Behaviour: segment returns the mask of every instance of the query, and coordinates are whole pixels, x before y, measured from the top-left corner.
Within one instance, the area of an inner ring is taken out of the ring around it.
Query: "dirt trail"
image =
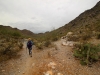
[[[66,46],[62,46],[61,44],[63,40],[58,40],[60,41],[55,42],[56,48],[49,48],[42,50],[36,50],[35,46],[33,49],[33,57],[31,57],[28,55],[28,51],[26,54],[26,47],[24,43],[24,48],[20,53],[22,54],[20,58],[21,59],[13,59],[6,62],[1,63],[0,66],[0,75],[43,75],[48,71],[52,72],[53,74],[54,75],[60,74],[67,75],[100,75],[100,62],[98,62],[92,65],[92,67],[82,66],[80,65],[79,61],[74,58],[73,55],[73,51],[71,47]]]
[[[22,75],[23,74],[28,75],[28,72],[30,71],[28,71],[31,66],[32,61],[33,63],[32,58],[30,58],[29,54],[28,56],[28,51],[26,51],[26,44],[25,46],[26,42],[24,42],[24,45],[23,50],[18,54],[21,55],[20,58],[16,59],[12,59],[8,61],[5,62],[5,61],[1,63],[0,64],[0,75]]]

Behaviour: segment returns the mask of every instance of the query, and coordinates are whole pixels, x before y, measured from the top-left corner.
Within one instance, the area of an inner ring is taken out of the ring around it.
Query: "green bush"
[[[100,33],[97,34],[97,39],[100,39]]]
[[[3,38],[0,42],[0,62],[5,61],[9,59],[14,58],[18,56],[19,56],[18,53],[21,49],[22,49],[23,45],[22,43],[18,41],[20,39],[17,39],[9,37],[7,37]]]
[[[52,37],[52,41],[57,41],[58,39],[58,37],[54,37],[53,39]]]
[[[84,44],[76,45],[76,50],[74,50],[74,54],[73,55],[81,60],[80,61],[80,62],[83,66],[85,64],[89,65],[90,64],[94,62],[92,61],[98,61],[99,60],[99,56],[100,56],[98,53],[100,52],[100,45],[95,45],[88,43],[82,43]]]
[[[22,49],[23,48],[23,44],[21,43],[22,42],[18,43],[19,48]]]
[[[7,34],[10,33],[6,30],[1,30],[0,33],[3,34]]]
[[[46,41],[44,44],[45,47],[47,47],[52,44],[51,43],[50,41]]]
[[[4,30],[0,30],[0,34],[8,36],[21,37],[21,33],[20,32],[7,30],[6,29]]]
[[[38,49],[43,49],[43,43],[37,43],[36,46]]]
[[[22,36],[21,35],[21,34],[17,32],[13,32],[12,35],[18,37]]]
[[[87,40],[91,38],[91,34],[83,34],[82,36],[82,40]]]
[[[81,38],[80,37],[76,35],[72,35],[70,36],[66,36],[68,37],[68,41],[77,41]]]

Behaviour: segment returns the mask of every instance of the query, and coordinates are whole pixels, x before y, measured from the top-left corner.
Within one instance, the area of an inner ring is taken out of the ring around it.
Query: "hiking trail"
[[[35,46],[34,46],[32,51],[33,51],[32,57],[29,56],[28,51],[28,49],[26,52],[26,42],[24,42],[24,46],[22,51],[18,54],[22,54],[21,55],[19,59],[12,59],[8,61],[0,63],[0,75],[47,75],[47,73],[51,73],[53,75],[100,75],[100,61],[97,62],[92,65],[91,67],[85,66],[80,65],[80,64],[79,60],[75,59],[73,55],[73,52],[72,47],[67,46],[63,46],[61,43],[63,42],[63,40],[59,40],[59,41],[53,43],[56,45],[56,49],[55,47],[51,48],[47,48],[43,50],[37,50]]]

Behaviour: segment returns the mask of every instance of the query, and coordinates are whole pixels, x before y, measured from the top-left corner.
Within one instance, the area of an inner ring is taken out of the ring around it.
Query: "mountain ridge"
[[[0,25],[0,31],[3,31],[1,30],[5,31],[5,29],[8,33],[10,31],[15,32],[16,31],[22,34],[23,35],[29,36],[34,35],[34,33],[26,29],[21,30],[17,28],[13,28],[10,26],[8,26]]]
[[[28,30],[24,29],[25,30],[20,30],[16,28],[13,29],[22,32],[20,33],[30,36],[35,36],[40,35],[37,37],[44,36],[42,37],[46,36],[50,36],[50,38],[52,34],[53,35],[60,37],[63,36],[67,34],[67,32],[72,31],[76,33],[81,32],[79,31],[84,32],[85,32],[87,28],[89,32],[90,31],[100,31],[100,0],[94,7],[90,9],[85,11],[78,16],[67,24],[66,24],[63,26],[55,30],[48,32],[47,32],[40,34],[41,33],[37,34],[36,34]],[[9,27],[8,25],[7,27]]]
[[[79,29],[80,30],[80,28],[84,27],[84,26],[92,26],[95,24],[100,20],[100,1],[92,8],[83,12],[83,13],[80,14],[80,15],[71,21],[68,24],[66,24],[63,26],[61,28],[57,29],[58,31],[60,30],[60,31],[62,31],[62,33],[66,31],[75,31],[73,29],[77,30],[76,29]],[[75,29],[75,28],[77,28]]]

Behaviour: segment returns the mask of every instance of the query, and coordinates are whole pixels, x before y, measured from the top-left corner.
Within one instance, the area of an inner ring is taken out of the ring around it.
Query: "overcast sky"
[[[13,27],[17,27],[19,29],[26,29],[30,30],[35,33],[45,32],[46,31],[50,31],[55,28],[56,29],[66,24],[72,20],[80,14],[86,10],[91,8],[95,6],[98,1],[100,1],[100,0],[0,0],[0,24],[9,26]]]

